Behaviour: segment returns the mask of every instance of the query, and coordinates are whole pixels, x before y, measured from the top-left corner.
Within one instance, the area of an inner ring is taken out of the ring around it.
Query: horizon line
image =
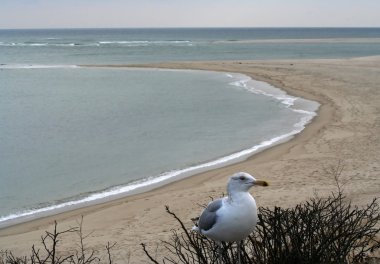
[[[200,27],[185,26],[183,27],[49,27],[43,28],[45,27],[17,28],[0,28],[0,30],[82,30],[86,29],[90,30],[99,29],[380,29],[380,26],[263,26],[253,27],[249,26],[245,27],[241,26],[234,26],[230,27],[222,26],[218,26],[212,27],[214,26]]]

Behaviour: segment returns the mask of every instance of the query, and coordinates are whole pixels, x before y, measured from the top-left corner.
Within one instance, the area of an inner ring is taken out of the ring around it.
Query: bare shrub
[[[340,190],[326,198],[313,198],[292,208],[286,209],[278,207],[272,208],[259,208],[259,221],[255,232],[243,242],[241,263],[263,264],[272,263],[291,264],[304,263],[364,263],[372,253],[380,248],[379,231],[380,209],[377,198],[363,208],[359,208],[347,201]],[[143,249],[152,263],[174,263],[195,264],[218,263],[217,246],[215,242],[195,232],[191,232],[177,216],[166,206],[166,211],[173,216],[180,226],[180,231],[173,230],[172,238],[168,241],[161,241],[170,254],[159,260],[153,258],[144,244],[142,244]],[[223,243],[222,258],[224,264],[237,263],[237,253],[236,244],[228,243]]]
[[[105,247],[107,254],[107,259],[103,260],[97,256],[97,252],[95,250],[86,248],[84,241],[90,234],[84,234],[83,229],[83,216],[81,220],[78,224],[79,226],[62,231],[58,231],[58,225],[55,220],[54,225],[53,232],[45,231],[45,235],[41,236],[41,241],[40,248],[37,248],[34,244],[32,247],[30,256],[16,257],[11,251],[5,250],[0,250],[0,264],[92,264],[105,263],[112,264],[113,262],[111,253],[111,249],[115,246],[116,243],[112,244],[108,243]],[[61,251],[59,247],[63,235],[69,233],[77,233],[79,241],[76,249],[69,251]]]

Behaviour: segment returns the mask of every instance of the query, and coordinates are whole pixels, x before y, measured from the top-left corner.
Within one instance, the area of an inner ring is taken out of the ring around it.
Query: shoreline
[[[251,157],[267,149],[283,143],[290,140],[295,136],[303,131],[308,124],[317,116],[319,105],[317,102],[304,99],[305,98],[291,96],[283,90],[268,83],[257,81],[246,75],[238,74],[234,76],[227,72],[218,72],[225,74],[234,80],[230,85],[241,87],[245,90],[250,93],[262,95],[273,98],[293,111],[302,113],[304,116],[299,119],[297,123],[293,124],[293,130],[272,137],[260,142],[254,144],[236,152],[228,153],[222,156],[204,161],[198,164],[193,165],[180,169],[172,170],[146,178],[138,180],[127,185],[122,185],[95,192],[82,198],[76,199],[72,199],[48,206],[35,209],[31,209],[7,215],[0,218],[0,230],[42,218],[48,217],[87,207],[106,203],[138,194],[148,192],[176,181],[182,180],[200,173],[242,162]],[[150,70],[177,71],[180,69],[173,69],[151,68]],[[130,67],[124,67],[122,68],[135,70]],[[188,70],[182,69],[185,71],[196,71],[194,70]],[[213,72],[208,70],[204,72]]]
[[[86,229],[95,232],[89,239],[89,245],[101,246],[106,241],[119,241],[133,253],[133,261],[146,261],[138,243],[145,242],[152,246],[157,241],[170,237],[173,220],[164,213],[164,205],[168,205],[190,226],[190,218],[201,212],[198,204],[207,203],[210,196],[217,197],[223,193],[228,176],[237,171],[246,171],[271,183],[270,188],[252,190],[259,206],[292,206],[313,196],[315,192],[321,195],[327,194],[334,190],[333,179],[323,174],[325,168],[336,165],[339,160],[346,162],[344,180],[350,181],[345,188],[348,198],[358,205],[367,203],[369,198],[378,195],[380,188],[379,169],[378,114],[377,103],[380,96],[377,90],[379,82],[380,57],[371,58],[318,60],[187,62],[140,65],[142,67],[154,67],[221,71],[245,74],[256,80],[268,82],[294,96],[317,101],[321,104],[316,117],[308,124],[304,130],[289,141],[272,147],[250,157],[242,162],[205,172],[174,182],[151,191],[53,216],[21,224],[0,230],[0,248],[6,248],[20,252],[27,252],[45,230],[51,229],[52,223],[57,220],[61,229],[75,225],[76,221],[83,215]],[[124,252],[125,248],[119,248],[118,252]],[[138,65],[128,65],[134,68]]]

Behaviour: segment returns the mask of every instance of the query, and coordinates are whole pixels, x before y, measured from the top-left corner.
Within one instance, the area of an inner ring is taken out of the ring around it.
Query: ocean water
[[[277,59],[300,58],[327,58],[354,57],[376,55],[380,53],[380,28],[293,28],[219,29],[189,29],[103,29],[51,30],[0,30],[0,64],[113,64],[187,60],[224,60],[247,59]],[[310,40],[306,43],[301,41]]]
[[[0,227],[44,215],[132,193],[155,184],[239,160],[299,133],[315,114],[317,103],[293,97],[274,87],[239,74],[178,70],[107,68],[87,68],[83,64],[120,64],[188,60],[262,59],[303,58],[332,58],[380,55],[380,29],[96,29],[68,30],[0,30]]]

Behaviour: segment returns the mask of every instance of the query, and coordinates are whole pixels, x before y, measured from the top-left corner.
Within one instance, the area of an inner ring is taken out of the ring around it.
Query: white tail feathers
[[[200,230],[198,226],[193,226],[192,228],[192,232],[193,231],[200,233]]]

